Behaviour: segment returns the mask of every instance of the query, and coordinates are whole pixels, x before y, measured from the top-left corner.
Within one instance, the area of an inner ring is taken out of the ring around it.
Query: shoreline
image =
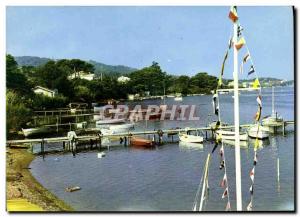
[[[32,154],[23,148],[7,148],[6,151],[6,211],[11,212],[25,212],[46,211],[67,212],[74,211],[72,207],[68,205],[63,201],[58,198],[40,184],[33,176],[30,171],[29,164],[35,159],[35,155]]]

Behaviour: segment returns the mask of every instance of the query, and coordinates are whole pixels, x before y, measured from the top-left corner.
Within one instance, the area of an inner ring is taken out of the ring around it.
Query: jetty
[[[40,145],[40,152],[43,156],[48,152],[44,150],[46,143],[48,147],[55,146],[57,147],[57,143],[62,144],[62,151],[71,151],[75,155],[78,149],[83,146],[83,147],[92,149],[95,148],[99,149],[99,151],[103,148],[109,149],[110,145],[110,142],[102,142],[106,139],[118,141],[120,138],[120,143],[127,147],[130,143],[131,136],[147,135],[152,136],[154,141],[158,144],[163,144],[163,135],[168,135],[166,136],[171,137],[172,141],[167,142],[174,142],[173,136],[181,132],[190,131],[201,131],[205,133],[206,140],[214,139],[214,132],[216,129],[207,126],[205,127],[190,128],[168,129],[149,130],[143,131],[130,131],[122,133],[106,135],[101,134],[101,129],[95,128],[86,129],[85,132],[94,132],[90,135],[81,135],[73,137],[68,136],[60,137],[42,138],[38,138],[15,140],[7,140],[6,143],[8,147],[20,147],[29,148],[33,154],[33,149],[35,145]],[[294,125],[294,121],[284,121],[281,126],[278,125],[274,126],[275,128],[282,127],[282,134],[285,135],[286,125]],[[229,125],[227,126],[221,126],[217,129],[234,129],[235,125]],[[250,127],[252,124],[244,124],[240,125],[241,129]]]

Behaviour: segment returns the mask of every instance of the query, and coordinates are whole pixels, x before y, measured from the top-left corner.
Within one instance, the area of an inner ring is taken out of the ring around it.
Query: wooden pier
[[[199,127],[197,128],[187,128],[159,130],[135,131],[131,131],[122,133],[107,135],[100,134],[101,130],[97,128],[87,129],[95,134],[91,135],[85,135],[73,137],[60,137],[44,138],[32,139],[14,140],[10,140],[6,141],[7,147],[16,147],[21,146],[29,148],[33,153],[33,146],[40,145],[40,151],[44,158],[45,152],[45,145],[50,146],[58,143],[62,143],[62,151],[71,151],[75,157],[75,155],[78,149],[82,146],[86,147],[91,149],[96,148],[100,151],[103,147],[109,149],[110,145],[111,144],[102,142],[106,139],[113,140],[117,140],[124,141],[123,145],[127,147],[130,143],[131,136],[146,135],[152,135],[156,142],[160,144],[162,143],[162,136],[166,135],[172,139],[174,143],[173,136],[181,132],[192,131],[204,131],[205,133],[206,140],[208,140],[208,134],[210,131],[211,139],[213,139],[214,129],[210,127]],[[283,135],[285,135],[285,130],[286,126],[291,124],[294,125],[294,121],[285,121],[280,125],[273,126],[277,128],[282,126]],[[232,129],[235,127],[232,125],[228,126],[221,126],[217,129]],[[242,128],[247,128],[251,126],[251,124],[244,124],[239,126]],[[100,133],[95,133],[97,131]]]

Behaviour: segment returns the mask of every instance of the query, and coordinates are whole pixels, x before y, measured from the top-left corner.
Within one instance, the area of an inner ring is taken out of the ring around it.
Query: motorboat
[[[151,140],[139,137],[131,137],[130,142],[130,143],[132,146],[145,147],[153,147],[154,145],[153,141]]]
[[[105,119],[96,121],[96,126],[98,125],[113,124],[125,123],[125,119],[123,118],[119,118],[121,119]]]
[[[22,131],[25,137],[28,137],[34,135],[45,133],[49,132],[50,128],[48,127],[34,127],[36,128],[31,128],[23,129],[22,127]]]
[[[179,136],[179,140],[182,142],[191,143],[202,143],[203,141],[203,137],[199,135],[191,135],[186,132],[181,132],[177,135]]]
[[[216,133],[217,136],[223,140],[235,140],[235,133],[234,131],[224,130],[217,130]],[[248,140],[248,136],[247,132],[240,132],[240,133],[239,137],[240,141],[246,141]]]
[[[176,96],[174,99],[174,101],[182,101],[183,100],[182,96]]]
[[[134,124],[132,123],[128,123],[126,124],[112,125],[109,126],[109,129],[112,130],[127,130],[132,129],[134,128]]]
[[[261,139],[265,139],[269,138],[269,129],[266,127],[265,127],[260,124],[255,124],[251,126],[248,129],[248,133],[249,137]]]

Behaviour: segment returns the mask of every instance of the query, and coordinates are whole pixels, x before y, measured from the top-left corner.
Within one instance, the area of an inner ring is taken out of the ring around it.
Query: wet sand
[[[25,212],[44,211],[72,211],[73,209],[55,196],[51,193],[35,180],[35,178],[31,175],[29,166],[31,162],[35,157],[33,154],[29,153],[26,149],[22,148],[7,148],[6,155],[6,189],[7,211],[12,212],[16,212],[21,211]]]

